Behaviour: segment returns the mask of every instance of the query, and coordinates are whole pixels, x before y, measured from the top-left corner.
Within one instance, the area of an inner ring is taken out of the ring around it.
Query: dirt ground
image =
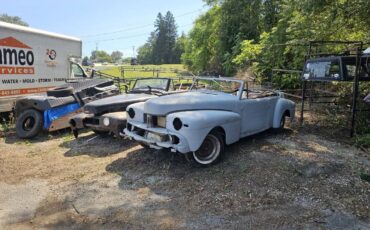
[[[320,135],[308,127],[298,128],[293,126],[282,132],[269,131],[247,138],[226,148],[225,156],[222,162],[209,168],[195,168],[190,166],[183,156],[165,151],[147,150],[130,141],[97,136],[90,132],[85,133],[77,141],[68,133],[45,135],[31,141],[19,140],[12,131],[0,140],[0,229],[216,229],[370,229],[370,183],[360,178],[361,172],[370,172],[370,155],[340,140]]]

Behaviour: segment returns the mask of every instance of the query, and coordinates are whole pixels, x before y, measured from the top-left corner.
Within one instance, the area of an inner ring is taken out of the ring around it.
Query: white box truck
[[[65,84],[66,80],[72,78],[83,78],[88,76],[75,60],[80,60],[82,53],[82,44],[81,40],[77,38],[44,31],[27,27],[1,22],[0,23],[0,113],[12,111],[16,99],[25,95],[34,94],[45,92],[50,88]]]

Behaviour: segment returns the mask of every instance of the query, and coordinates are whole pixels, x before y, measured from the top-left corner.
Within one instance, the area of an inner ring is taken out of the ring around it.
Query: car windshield
[[[195,79],[195,80],[192,86],[191,90],[209,90],[222,92],[237,95],[238,92],[240,88],[241,84],[239,81],[233,81],[220,79],[214,78],[216,79]]]
[[[169,83],[169,79],[163,79],[157,78],[159,79],[154,79],[150,78],[152,79],[138,79],[135,84],[133,90],[147,89],[151,88],[152,89],[167,90],[168,85]]]

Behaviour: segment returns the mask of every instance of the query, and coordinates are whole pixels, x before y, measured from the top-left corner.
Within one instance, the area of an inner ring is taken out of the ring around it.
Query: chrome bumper
[[[131,131],[127,128],[123,129],[125,134],[129,139],[131,139],[147,144],[150,148],[157,149],[165,149],[163,148],[169,149],[173,152],[187,153],[191,151],[190,150],[186,139],[182,136],[177,133],[174,133],[164,128],[160,128],[156,127],[154,128],[150,128],[146,127],[146,124],[134,122],[130,122],[128,126],[131,126]],[[148,132],[149,133],[160,136],[166,137],[166,140],[156,140],[149,138]],[[176,137],[178,139],[176,144],[174,142]]]
[[[84,113],[73,117],[70,121],[70,125],[73,131],[74,132],[78,133],[78,130],[85,128],[89,128],[93,130],[106,132],[111,133],[112,133],[118,137],[120,136],[120,131],[122,131],[126,124],[126,112],[113,112],[115,113],[110,113],[104,114],[101,116],[94,116],[94,114],[88,114]],[[106,127],[103,123],[103,119],[105,118],[109,118],[109,125],[107,126]]]

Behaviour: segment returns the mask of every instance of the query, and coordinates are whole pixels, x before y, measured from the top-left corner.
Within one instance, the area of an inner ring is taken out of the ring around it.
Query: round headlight
[[[182,126],[183,125],[181,120],[179,118],[175,118],[173,121],[173,125],[175,129],[176,130],[180,130]]]
[[[107,117],[103,119],[103,123],[105,126],[109,126],[110,122],[109,117],[108,119]]]
[[[133,119],[135,116],[135,112],[133,108],[131,108],[128,110],[128,114],[131,119]]]

